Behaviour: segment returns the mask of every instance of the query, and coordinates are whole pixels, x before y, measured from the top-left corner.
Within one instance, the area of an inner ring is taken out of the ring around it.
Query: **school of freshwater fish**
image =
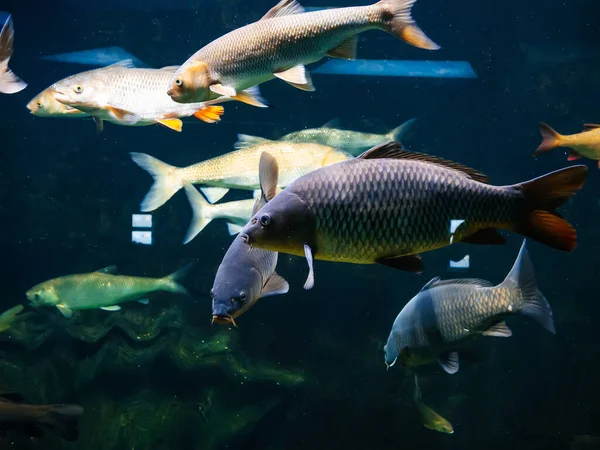
[[[455,432],[451,423],[423,402],[417,374],[419,367],[436,361],[448,374],[458,373],[460,351],[478,337],[511,337],[508,323],[514,316],[529,317],[551,333],[556,333],[550,303],[538,287],[533,264],[525,243],[533,240],[557,251],[572,252],[577,246],[577,229],[558,212],[561,206],[584,188],[589,167],[575,164],[528,180],[513,179],[509,185],[490,185],[486,175],[465,165],[433,155],[408,151],[402,143],[416,119],[411,119],[382,135],[346,129],[332,122],[317,128],[296,130],[275,140],[242,134],[216,157],[189,161],[187,167],[177,167],[140,151],[130,151],[131,160],[153,179],[147,195],[139,201],[141,212],[156,211],[182,189],[187,198],[194,217],[181,242],[187,245],[213,221],[222,218],[233,238],[215,273],[211,294],[213,323],[237,327],[259,299],[286,294],[291,286],[276,270],[280,253],[305,258],[308,267],[304,289],[309,290],[320,280],[315,268],[315,260],[353,264],[378,264],[410,273],[425,271],[424,254],[461,242],[477,245],[504,245],[499,229],[524,236],[515,264],[501,283],[467,278],[444,280],[434,276],[390,321],[391,329],[384,347],[382,370],[401,367],[414,375],[413,402],[424,427],[449,435]],[[259,20],[215,38],[184,61],[162,68],[139,68],[130,60],[71,75],[44,89],[26,104],[32,115],[42,118],[95,120],[97,132],[105,132],[104,122],[131,127],[159,125],[181,133],[185,119],[192,117],[209,124],[225,120],[228,102],[236,101],[251,107],[269,108],[269,99],[263,98],[258,85],[277,78],[302,91],[316,91],[307,65],[328,57],[355,60],[358,34],[368,30],[382,30],[417,48],[432,51],[440,48],[417,24],[410,12],[416,0],[383,0],[371,5],[306,12],[296,0],[282,0]],[[42,280],[24,294],[32,308],[56,307],[66,319],[96,308],[116,314],[134,300],[147,305],[152,294],[161,291],[188,297],[184,282],[191,265],[158,279],[121,274],[112,266],[91,273],[59,274],[52,280]],[[70,441],[77,439],[77,419],[84,411],[79,405],[26,405],[17,395],[0,396],[0,430],[15,429],[39,438],[44,428]],[[600,162],[600,125],[586,124],[580,134],[561,134],[541,122],[542,143],[533,155],[538,156],[557,148],[570,148],[568,161],[586,158]],[[0,31],[0,93],[14,94],[28,87],[9,67],[14,45],[14,26],[10,15]],[[25,307],[19,304],[0,315],[0,332],[10,328]],[[247,191],[247,199],[221,202],[230,190]]]

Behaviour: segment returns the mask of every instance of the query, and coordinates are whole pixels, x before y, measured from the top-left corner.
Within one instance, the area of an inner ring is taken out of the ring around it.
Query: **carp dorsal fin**
[[[435,277],[426,284],[421,290],[421,292],[431,289],[435,287],[454,285],[470,285],[476,287],[493,287],[493,283],[486,280],[478,279],[474,278],[456,279],[441,280],[440,277]]]
[[[359,159],[401,159],[426,162],[457,171],[476,181],[484,183],[488,183],[488,177],[480,172],[471,168],[449,160],[426,154],[407,151],[403,149],[401,144],[394,141],[393,141],[376,146],[366,151],[357,157]]]
[[[295,0],[281,0],[278,4],[271,8],[260,20],[271,19],[277,17],[281,17],[289,15],[304,13],[306,9]]]
[[[181,66],[177,65],[172,65],[170,66],[166,66],[159,69],[159,70],[163,71],[172,72],[176,72],[179,68]]]
[[[125,59],[109,65],[104,67],[103,69],[111,68],[115,68],[119,67],[124,68],[135,68],[135,65],[132,59]]]
[[[596,124],[592,124],[586,123],[585,125],[584,123],[583,130],[584,132],[594,130],[600,128],[600,125]]]
[[[272,142],[272,141],[266,138],[255,136],[244,134],[238,134],[238,139],[234,146],[236,150],[247,148],[267,143]]]
[[[108,274],[116,274],[117,272],[117,267],[116,265],[112,265],[96,270],[95,272],[99,273]]]
[[[6,401],[16,403],[20,403],[24,401],[24,398],[20,393],[16,392],[1,392],[0,395],[0,401]]]
[[[261,189],[261,195],[255,201],[252,211],[253,216],[266,204],[276,196],[277,192],[278,176],[279,170],[277,160],[270,154],[262,151],[259,162],[259,177]]]

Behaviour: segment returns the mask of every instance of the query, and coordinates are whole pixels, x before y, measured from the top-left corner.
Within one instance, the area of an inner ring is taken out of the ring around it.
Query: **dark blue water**
[[[424,400],[454,425],[455,435],[443,435],[423,428],[412,402],[412,377],[397,366],[385,371],[382,348],[399,309],[432,277],[474,276],[499,283],[510,270],[522,238],[506,232],[507,244],[501,247],[458,245],[423,255],[425,274],[413,275],[384,267],[316,262],[317,284],[311,292],[301,289],[308,271],[304,259],[282,255],[277,269],[292,285],[288,294],[262,300],[239,320],[239,328],[211,325],[210,291],[216,270],[231,240],[222,222],[212,224],[187,246],[180,245],[192,215],[184,193],[179,193],[154,213],[153,246],[131,244],[131,220],[152,180],[130,160],[129,151],[148,153],[173,165],[188,165],[232,150],[238,132],[273,138],[298,129],[317,127],[338,116],[346,127],[380,133],[416,116],[415,132],[405,143],[409,149],[452,159],[486,173],[495,185],[517,183],[569,165],[562,149],[533,160],[530,156],[539,144],[539,120],[572,134],[580,131],[584,122],[600,123],[600,32],[597,22],[600,6],[591,0],[443,2],[419,0],[412,13],[419,24],[443,49],[434,53],[415,49],[382,32],[371,31],[360,36],[358,54],[361,59],[467,60],[478,74],[478,79],[458,80],[314,75],[315,92],[303,92],[274,79],[260,88],[273,107],[264,110],[231,103],[217,126],[189,119],[180,134],[158,126],[131,128],[108,124],[99,136],[92,121],[36,118],[24,106],[36,94],[57,80],[89,67],[41,61],[42,55],[118,45],[154,67],[179,64],[208,41],[261,17],[273,2],[216,1],[212,2],[73,2],[10,2],[0,8],[12,12],[16,31],[15,53],[10,65],[29,85],[25,91],[1,98],[0,212],[2,221],[2,310],[26,301],[24,292],[36,283],[61,275],[91,271],[116,263],[123,274],[162,276],[193,260],[198,262],[186,282],[192,298],[158,295],[149,306],[129,304],[120,312],[86,311],[70,321],[53,309],[28,311],[27,319],[0,336],[0,389],[21,392],[30,403],[79,403],[85,407],[77,443],[67,444],[49,434],[41,441],[14,434],[0,440],[0,448],[39,449],[380,449],[574,449],[599,448],[600,418],[597,281],[599,274],[599,172],[595,161],[584,160],[591,170],[585,188],[560,211],[577,229],[579,246],[569,255],[532,242],[529,246],[540,286],[553,308],[557,331],[555,337],[527,319],[511,320],[511,339],[482,338],[465,354],[458,375],[448,375],[435,363],[420,372]],[[459,274],[448,270],[448,261],[470,254],[471,269]],[[361,3],[335,0],[324,6],[349,6]],[[245,198],[243,193],[231,192],[226,199]]]

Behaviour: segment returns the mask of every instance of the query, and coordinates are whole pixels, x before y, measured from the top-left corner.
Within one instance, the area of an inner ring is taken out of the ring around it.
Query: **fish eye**
[[[183,80],[179,77],[177,77],[174,82],[176,86],[181,87],[183,84]]]
[[[74,90],[76,93],[80,93],[83,92],[83,87],[80,85],[76,85],[74,89]]]
[[[247,293],[243,291],[240,293],[239,300],[241,302],[245,302],[247,299]]]
[[[271,216],[268,214],[263,214],[260,218],[260,222],[262,226],[268,226],[271,222]]]
[[[42,107],[42,102],[40,101],[38,101],[37,104],[38,107]]]

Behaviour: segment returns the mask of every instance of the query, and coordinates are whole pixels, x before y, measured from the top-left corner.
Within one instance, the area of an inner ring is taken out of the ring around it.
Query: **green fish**
[[[412,272],[420,272],[424,269],[419,253],[437,249],[459,242],[501,245],[506,241],[497,232],[497,228],[510,230],[562,251],[572,251],[576,245],[576,230],[556,212],[557,208],[583,187],[588,171],[586,166],[569,167],[526,182],[507,186],[491,186],[483,174],[459,164],[429,155],[404,151],[399,143],[391,142],[373,148],[356,158],[315,170],[297,179],[256,213],[239,235],[245,243],[258,248],[306,257],[310,271],[304,287],[309,290],[314,284],[313,259],[360,264],[377,263]]]
[[[8,330],[16,320],[18,315],[22,312],[24,308],[23,305],[17,305],[13,307],[0,314],[0,332]]]
[[[116,311],[121,310],[120,303],[136,300],[146,305],[149,301],[143,297],[151,293],[162,291],[187,295],[187,291],[179,282],[188,272],[192,265],[190,264],[174,273],[162,278],[152,278],[116,275],[116,267],[112,266],[90,273],[69,275],[49,280],[39,284],[27,291],[26,295],[33,307],[48,306],[56,306],[63,315],[68,318],[72,317],[74,310],[94,309],[98,308],[108,311]]]
[[[413,399],[420,416],[423,426],[429,429],[442,433],[453,434],[454,430],[452,424],[447,420],[422,401],[422,397],[418,382],[418,376],[414,374],[415,388]]]

